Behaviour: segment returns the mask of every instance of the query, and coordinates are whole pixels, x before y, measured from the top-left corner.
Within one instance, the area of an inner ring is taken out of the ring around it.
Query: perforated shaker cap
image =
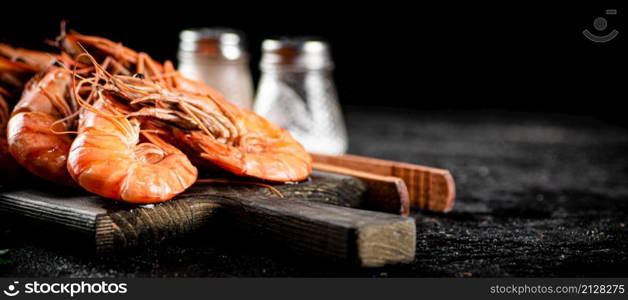
[[[229,60],[236,60],[246,56],[245,47],[245,41],[244,34],[237,30],[229,28],[196,28],[180,31],[179,55],[186,55],[190,54],[197,55],[206,55],[211,57]]]
[[[333,64],[330,54],[328,43],[321,39],[308,37],[298,37],[288,38],[266,39],[262,44],[262,49],[263,53],[260,65],[261,69],[271,69],[279,67],[290,67],[308,69],[315,69],[332,68]]]

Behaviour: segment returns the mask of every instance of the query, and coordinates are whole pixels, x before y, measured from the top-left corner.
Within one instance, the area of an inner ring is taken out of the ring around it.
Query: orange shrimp
[[[9,97],[18,98],[26,82],[34,75],[45,70],[57,61],[57,56],[49,53],[18,48],[14,48],[8,45],[0,43],[0,81],[10,93]]]
[[[42,71],[54,64],[54,62],[58,60],[58,56],[57,55],[45,52],[26,49],[20,48],[15,48],[8,45],[0,43],[0,56],[9,59],[10,61],[22,63],[31,67],[37,71]]]
[[[248,176],[275,182],[300,181],[306,179],[311,172],[312,159],[301,144],[296,141],[286,130],[270,122],[258,115],[225,100],[221,94],[208,87],[203,88],[211,93],[204,95],[163,88],[159,84],[128,76],[112,75],[101,69],[100,71],[109,83],[100,87],[123,99],[136,108],[133,114],[145,117],[152,117],[174,123],[178,126],[167,126],[164,130],[173,132],[176,144],[197,163],[207,167],[219,167],[239,176]],[[181,121],[185,121],[183,126]]]
[[[198,128],[194,130],[173,129],[175,136],[182,150],[192,157],[196,158],[205,166],[217,166],[239,176],[248,176],[275,182],[302,181],[310,175],[312,168],[312,159],[301,144],[294,139],[288,131],[270,122],[253,112],[239,107],[227,101],[219,94],[207,98],[209,103],[214,103],[225,119],[226,123],[235,128],[235,134],[227,138]],[[203,112],[197,112],[196,117],[203,117]]]
[[[25,84],[33,75],[37,73],[37,69],[34,68],[23,63],[12,61],[6,58],[0,57],[0,87],[4,87],[4,91],[6,91],[6,96],[10,98],[18,98],[23,89]]]
[[[114,74],[129,75],[136,73],[142,74],[143,76],[161,78],[164,72],[164,67],[145,53],[135,51],[129,48],[102,37],[83,35],[75,32],[67,33],[63,29],[61,34],[56,40],[57,46],[72,57],[85,64],[91,64],[90,59],[82,55],[89,53],[103,68]]]
[[[169,60],[162,64],[153,59],[147,54],[142,52],[138,52],[113,41],[101,37],[84,35],[75,32],[67,33],[62,27],[62,33],[57,39],[57,46],[73,58],[85,64],[93,63],[89,58],[80,56],[87,53],[99,64],[106,70],[115,75],[126,75],[141,74],[142,77],[150,81],[158,82],[161,86],[169,89],[187,91],[185,92],[201,94],[217,93],[217,91],[200,82],[186,78],[178,72]]]
[[[8,150],[8,144],[6,136],[6,131],[7,125],[9,118],[9,107],[6,101],[2,95],[2,91],[0,88],[0,132],[2,133],[0,136],[0,166],[2,166],[0,170],[0,177],[3,181],[7,179],[11,179],[22,172],[22,170],[20,166],[10,154]]]
[[[69,186],[77,186],[69,174],[66,165],[68,152],[73,138],[68,134],[58,134],[71,130],[73,126],[71,120],[65,120],[73,115],[77,109],[70,94],[70,90],[72,82],[72,73],[62,68],[53,67],[46,72],[39,74],[28,83],[19,102],[15,106],[7,127],[8,147],[9,151],[16,161],[30,172],[47,180]]]
[[[53,65],[56,56],[49,53],[18,48],[14,48],[8,45],[0,43],[0,129],[2,133],[0,140],[0,164],[2,167],[2,176],[9,180],[20,177],[25,172],[10,154],[7,136],[7,127],[11,109],[22,93],[25,85],[35,74],[44,70]]]
[[[69,155],[67,167],[72,177],[86,190],[105,197],[131,203],[156,203],[169,200],[192,185],[197,180],[197,170],[183,153],[157,136],[141,130],[139,121],[134,117],[128,118],[113,95],[99,91],[95,103],[91,105],[83,103],[85,109],[79,121],[78,134],[72,145]],[[148,141],[140,143],[140,133]]]

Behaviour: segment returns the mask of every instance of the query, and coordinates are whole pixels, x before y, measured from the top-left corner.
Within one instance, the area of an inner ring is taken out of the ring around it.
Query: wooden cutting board
[[[379,266],[391,263],[407,262],[414,259],[416,243],[416,227],[413,219],[393,214],[357,209],[365,203],[366,186],[361,180],[348,176],[315,171],[308,182],[297,184],[287,184],[274,186],[284,194],[285,198],[280,198],[267,188],[252,185],[214,184],[197,184],[173,200],[162,204],[146,206],[132,206],[119,203],[79,190],[70,190],[46,184],[38,184],[37,188],[3,188],[0,192],[0,211],[61,226],[68,229],[86,234],[92,240],[96,250],[104,252],[159,243],[197,230],[219,216],[220,222],[229,222],[225,228],[236,226],[251,234],[262,234],[284,248],[303,254],[319,256],[369,267]]]

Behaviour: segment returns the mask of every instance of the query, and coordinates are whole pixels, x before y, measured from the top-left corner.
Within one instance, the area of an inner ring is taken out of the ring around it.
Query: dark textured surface
[[[417,224],[417,255],[414,263],[375,269],[360,269],[293,256],[262,241],[251,238],[223,225],[213,225],[197,234],[165,245],[112,255],[93,255],[79,246],[79,238],[62,233],[33,234],[33,226],[4,217],[0,222],[0,249],[8,248],[10,252],[0,255],[0,274],[7,276],[71,276],[92,277],[115,276],[207,276],[211,277],[240,276],[477,276],[628,276],[628,154],[628,130],[589,118],[558,115],[522,114],[489,111],[478,113],[385,112],[353,109],[347,117],[351,138],[351,153],[422,164],[450,169],[457,183],[458,198],[454,210],[448,214],[412,212]]]

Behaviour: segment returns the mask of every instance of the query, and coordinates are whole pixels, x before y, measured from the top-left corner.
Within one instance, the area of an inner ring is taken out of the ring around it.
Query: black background
[[[342,105],[353,107],[359,105],[419,109],[498,109],[590,115],[619,122],[623,119],[625,95],[626,49],[625,11],[614,3],[593,2],[589,4],[559,3],[515,3],[429,4],[394,2],[350,3],[314,1],[270,2],[251,4],[244,2],[184,2],[144,3],[103,1],[99,2],[56,2],[45,5],[30,3],[17,7],[4,7],[0,24],[0,40],[25,47],[42,48],[44,40],[58,35],[60,19],[69,20],[69,28],[85,34],[101,35],[152,55],[159,60],[176,60],[178,32],[185,28],[205,26],[225,26],[240,29],[247,34],[253,73],[257,80],[261,40],[267,37],[283,35],[315,35],[330,41],[336,66],[335,77]],[[585,28],[594,32],[593,19],[603,15],[608,21],[608,28],[600,36],[615,28],[621,33],[610,43],[598,44],[589,41],[581,34]],[[618,16],[604,16],[606,8],[619,9]]]

